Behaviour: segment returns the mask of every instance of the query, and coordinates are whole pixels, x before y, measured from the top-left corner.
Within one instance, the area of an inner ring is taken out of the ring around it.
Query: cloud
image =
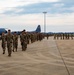
[[[3,9],[11,7],[15,7],[19,6],[32,4],[36,3],[49,2],[57,2],[59,0],[0,0],[0,10]]]
[[[46,14],[47,18],[46,16],[47,20],[47,26],[49,31],[51,25],[52,26],[56,26],[54,27],[59,26],[61,27],[62,26],[64,27],[65,25],[65,27],[70,25],[74,27],[74,3],[73,3],[69,1],[74,1],[72,0],[65,0],[67,1],[63,0],[0,0],[0,7],[1,5],[0,10],[0,27],[10,28],[11,29],[15,29],[15,31],[17,27],[18,30],[25,28],[29,30],[30,30],[30,28],[34,29],[31,27],[37,27],[34,25],[36,25],[40,24],[43,28],[44,22],[44,14],[41,12],[46,11],[47,11],[47,16]]]
[[[54,14],[50,15],[49,16],[47,19],[47,23],[49,20],[49,24],[52,25],[74,25],[74,20],[73,22],[74,18],[74,13],[70,13],[66,14],[67,13],[63,14],[56,14],[52,15]]]
[[[58,2],[60,0],[21,0],[21,2],[25,2],[36,3],[47,2]]]
[[[19,13],[21,11],[22,12],[22,10],[21,9],[24,9],[25,10],[24,8],[26,8],[27,9],[27,7],[32,6],[36,4],[37,5],[37,4],[40,4],[43,5],[41,3],[46,3],[47,2],[47,3],[49,2],[49,3],[58,2],[59,0],[0,0],[0,14],[4,13],[4,14],[7,14],[7,13],[11,15],[11,14],[16,13],[18,12]],[[26,13],[29,13],[29,12],[26,12]],[[22,8],[20,8],[21,6]],[[26,11],[28,11],[28,10],[26,10]],[[44,5],[44,6],[46,6]],[[34,8],[34,9],[36,9]],[[39,5],[40,6],[40,5]],[[24,8],[23,7],[24,7]],[[20,8],[20,9],[19,8]],[[31,9],[30,9],[31,10]],[[24,13],[24,12],[23,13]]]
[[[52,6],[57,7],[63,7],[64,5],[64,3],[56,3]]]
[[[0,26],[1,24],[0,28],[2,26],[3,27],[4,26],[6,28],[13,28],[13,25],[15,30],[17,30],[19,28],[19,29],[23,29],[23,27],[26,28],[24,27],[28,27],[28,28],[32,26],[32,27],[36,27],[34,26],[40,24],[42,27],[44,24],[44,18],[43,20],[44,16],[43,14],[27,14],[27,15],[13,16],[8,16],[4,15],[3,18],[0,18]],[[50,25],[55,26],[59,25],[57,26],[66,25],[64,26],[70,25],[74,25],[74,13],[70,13],[72,14],[53,14],[55,15],[51,14],[47,14],[46,17],[47,23],[46,21],[47,25],[48,26],[52,26]],[[16,28],[17,26],[17,29]]]
[[[72,2],[74,2],[73,0],[0,0],[0,13],[3,13],[7,15],[7,14],[10,14],[11,15],[11,14],[15,14],[15,15],[17,14],[20,15],[20,14],[27,14],[27,13],[30,14],[30,13],[40,13],[43,12],[43,10],[51,13],[63,13],[67,11],[67,12],[71,12],[72,11],[73,12],[72,10],[70,10],[68,11],[68,9],[67,8],[73,7],[74,5]],[[64,10],[64,9],[67,9],[67,10]]]
[[[74,3],[74,0],[60,0],[61,2],[66,3]]]
[[[7,15],[17,15],[30,14],[42,13],[43,11],[47,11],[49,13],[54,13],[52,14],[59,13],[73,13],[74,11],[73,9],[74,5],[69,5],[69,6],[66,4],[61,2],[57,2],[53,3],[54,2],[50,3],[52,2],[41,2],[43,3],[38,3],[32,4],[25,6],[26,5],[18,6],[13,8],[9,8],[4,11],[3,13]]]

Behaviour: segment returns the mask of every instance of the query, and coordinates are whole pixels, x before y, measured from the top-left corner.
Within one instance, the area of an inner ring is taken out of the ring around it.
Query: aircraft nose
[[[7,31],[4,32],[7,33]]]

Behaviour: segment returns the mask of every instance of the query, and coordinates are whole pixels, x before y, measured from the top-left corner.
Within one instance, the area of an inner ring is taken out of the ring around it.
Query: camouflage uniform
[[[73,32],[71,35],[71,39],[73,39]]]
[[[33,43],[34,37],[33,32],[31,35],[31,43]]]
[[[5,54],[6,46],[6,37],[4,33],[3,32],[1,37],[2,41],[2,44],[3,54]]]
[[[21,35],[20,34],[20,39],[22,47],[22,51],[25,51],[27,47],[27,38],[26,33],[25,35],[23,31]]]
[[[48,41],[49,35],[47,34],[46,36]]]
[[[60,39],[62,40],[62,32],[60,35]]]
[[[68,40],[70,36],[69,35],[68,33]]]
[[[67,34],[65,32],[65,37],[67,40]]]
[[[37,33],[37,41],[39,41],[39,33]]]
[[[59,39],[59,34],[56,34],[57,39]]]
[[[15,48],[17,52],[18,40],[18,35],[14,33],[13,38],[13,53]]]
[[[43,34],[39,33],[39,41],[43,40],[42,39],[42,35]]]
[[[56,39],[56,34],[54,34],[54,39]]]
[[[27,38],[27,44],[29,44],[29,41],[30,37],[29,33],[26,34]]]
[[[65,36],[64,32],[63,35],[63,41],[65,37]]]
[[[12,42],[13,38],[13,35],[10,33],[9,32],[6,36],[7,44],[8,52],[8,56],[11,56],[12,50],[12,44],[13,40]]]

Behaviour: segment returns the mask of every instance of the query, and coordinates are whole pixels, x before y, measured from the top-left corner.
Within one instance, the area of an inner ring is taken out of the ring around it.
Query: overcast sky
[[[65,31],[70,32],[74,32],[74,0],[0,0],[0,28],[7,28],[13,30],[19,30],[26,29],[27,31],[31,31],[36,29],[37,25],[41,25],[42,32],[44,28],[43,29],[44,25],[44,14],[42,12],[46,11],[47,12],[46,17],[47,32],[51,31],[52,32],[63,32],[61,31],[67,32]]]

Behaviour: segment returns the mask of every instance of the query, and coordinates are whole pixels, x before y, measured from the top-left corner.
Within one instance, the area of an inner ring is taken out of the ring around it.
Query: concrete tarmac
[[[20,42],[19,40],[18,52],[14,52],[14,54],[12,51],[12,56],[10,57],[6,56],[8,55],[7,53],[7,49],[5,55],[2,54],[2,49],[0,45],[0,75],[74,75],[74,40],[53,40],[53,37],[51,37],[47,40],[48,39],[44,39],[44,40],[40,42],[41,41],[38,41],[32,44],[29,44],[27,49],[26,51],[22,51],[21,48]],[[1,46],[1,41],[0,44]]]

